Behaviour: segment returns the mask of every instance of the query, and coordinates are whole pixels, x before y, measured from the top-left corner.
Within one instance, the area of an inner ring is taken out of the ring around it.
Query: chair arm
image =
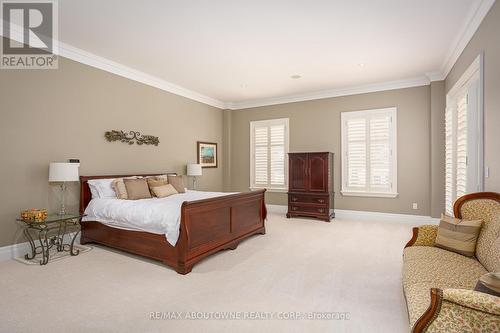
[[[434,246],[435,240],[437,236],[438,225],[423,225],[421,226],[413,228],[413,235],[409,242],[406,244],[405,248],[411,246]]]
[[[472,290],[460,289],[446,289],[442,290],[433,288],[431,291],[431,304],[427,311],[419,318],[412,329],[412,333],[423,333],[472,332],[492,333],[500,331],[500,297],[495,296]]]
[[[477,291],[464,289],[443,289],[443,300],[454,303],[460,306],[466,307],[475,310],[480,311],[494,315],[500,316],[500,301],[500,297]],[[500,321],[500,317],[498,318]]]

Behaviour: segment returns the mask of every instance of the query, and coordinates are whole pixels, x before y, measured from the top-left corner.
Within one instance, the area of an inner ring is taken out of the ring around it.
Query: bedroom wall
[[[336,208],[340,209],[359,210],[422,215],[430,215],[430,157],[430,120],[431,91],[430,86],[419,87],[316,100],[253,108],[233,111],[231,117],[231,156],[230,161],[232,190],[243,191],[249,189],[250,161],[250,121],[286,117],[290,118],[290,151],[331,151],[335,153],[335,170],[334,175]],[[399,197],[393,198],[343,197],[340,193],[340,112],[347,111],[392,107],[398,107],[398,187]],[[287,205],[286,193],[267,192],[266,196],[268,204]],[[418,210],[412,210],[412,202],[418,203]]]
[[[431,161],[430,194],[430,215],[433,217],[440,217],[440,215],[445,209],[445,110],[446,106],[445,89],[445,81],[436,81],[431,83],[430,87],[431,91],[430,137]]]
[[[499,147],[500,139],[500,96],[499,92],[500,88],[500,45],[499,41],[500,23],[500,3],[498,0],[492,7],[469,43],[451,70],[446,79],[446,92],[448,92],[480,53],[484,51],[484,159],[485,167],[489,167],[489,177],[485,178],[485,191],[491,191],[500,192],[500,151]]]
[[[50,162],[77,158],[81,160],[80,175],[149,173],[171,171],[185,174],[186,162],[196,162],[196,141],[219,142],[219,168],[203,170],[203,176],[199,178],[199,188],[207,190],[223,190],[223,111],[104,71],[61,58],[58,70],[0,70],[0,150],[1,154],[0,173],[0,247],[24,241],[14,220],[22,209],[48,207],[54,210],[58,208],[58,187],[48,183],[48,166]],[[109,143],[104,138],[104,132],[112,129],[137,130],[144,134],[159,136],[160,146],[131,146],[118,142]],[[78,185],[74,184],[68,188],[67,202],[70,211],[77,211]]]

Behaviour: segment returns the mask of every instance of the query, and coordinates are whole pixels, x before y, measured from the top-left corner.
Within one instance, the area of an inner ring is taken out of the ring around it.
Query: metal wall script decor
[[[154,136],[148,135],[141,135],[141,133],[137,131],[130,131],[128,132],[115,130],[105,132],[105,137],[108,142],[119,141],[131,145],[135,143],[138,145],[151,145],[158,146],[159,142],[159,138]]]

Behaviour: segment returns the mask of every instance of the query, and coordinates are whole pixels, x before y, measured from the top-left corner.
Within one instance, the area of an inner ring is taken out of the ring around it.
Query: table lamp
[[[187,167],[187,175],[193,177],[193,189],[196,190],[196,176],[201,176],[202,174],[202,168],[201,164],[188,164]]]
[[[65,200],[66,182],[72,182],[79,181],[79,163],[66,163],[56,162],[54,163],[50,163],[49,170],[49,182],[60,182],[61,194],[61,205],[59,215],[66,215],[65,206]]]

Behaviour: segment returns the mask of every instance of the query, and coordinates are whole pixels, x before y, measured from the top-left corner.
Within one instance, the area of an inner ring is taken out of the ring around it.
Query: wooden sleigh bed
[[[160,261],[173,268],[180,274],[188,274],[192,269],[193,265],[208,256],[218,251],[226,249],[235,249],[241,241],[255,234],[265,234],[265,221],[267,214],[264,198],[265,190],[259,190],[194,201],[184,202],[181,207],[181,217],[179,238],[175,246],[168,243],[164,234],[156,234],[140,231],[132,231],[110,227],[95,221],[81,222],[81,244],[92,242],[97,243]],[[107,175],[103,176],[80,176],[80,213],[84,212],[91,199],[91,195],[88,180],[96,179],[129,177],[129,175]],[[156,176],[154,175],[139,175],[143,176]]]

